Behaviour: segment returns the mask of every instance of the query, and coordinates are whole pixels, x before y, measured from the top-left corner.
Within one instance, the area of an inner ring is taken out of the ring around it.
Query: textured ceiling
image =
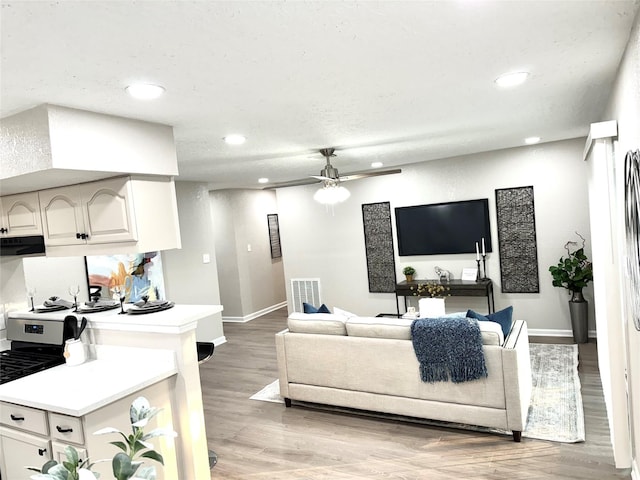
[[[515,1],[361,2],[83,1],[3,1],[0,16],[1,37],[0,116],[5,117],[43,103],[48,103],[173,125],[181,180],[209,181],[212,188],[258,187],[257,178],[266,177],[277,183],[319,173],[325,162],[317,149],[336,146],[338,156],[332,162],[343,174],[369,168],[371,161],[382,161],[385,167],[522,145],[524,137],[539,135],[543,142],[586,136],[589,124],[600,119],[640,2],[636,1]],[[167,94],[152,103],[132,100],[123,88],[136,80],[164,85]],[[500,90],[493,82],[500,73],[521,70],[531,71],[530,79],[521,87]],[[243,133],[249,141],[233,148],[221,140],[228,133]]]

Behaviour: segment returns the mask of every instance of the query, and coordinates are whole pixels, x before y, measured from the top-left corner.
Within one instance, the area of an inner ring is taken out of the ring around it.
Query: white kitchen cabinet
[[[35,472],[27,470],[26,466],[41,468],[44,463],[52,458],[49,439],[20,431],[7,428],[0,426],[0,444],[2,448],[2,457],[0,460],[0,465],[3,477],[12,480],[29,480],[31,475],[35,474]]]
[[[65,449],[68,444],[59,443],[59,442],[52,441],[52,456],[58,463],[62,463],[67,460]],[[86,449],[73,445],[77,452],[80,464],[87,459],[87,453]]]
[[[47,256],[90,255],[144,252],[181,247],[174,182],[170,177],[156,177],[126,176],[82,184],[43,190],[39,194]]]
[[[128,176],[108,180],[46,190],[40,192],[40,204],[43,214],[46,245],[78,245],[96,243],[117,243],[137,240],[137,233],[134,218],[134,208],[130,184]]]
[[[43,233],[38,194],[37,192],[25,193],[0,197],[0,234],[7,237],[31,235],[42,235]]]
[[[65,460],[64,448],[69,444],[76,449],[81,459],[89,458],[91,463],[105,459],[111,460],[119,450],[109,442],[122,439],[117,433],[97,436],[93,433],[108,426],[119,429],[128,435],[131,431],[129,412],[130,406],[134,399],[141,395],[147,398],[152,406],[161,408],[161,412],[153,419],[147,431],[157,427],[173,428],[173,417],[170,394],[176,379],[168,378],[129,395],[112,401],[80,417],[76,417],[54,412],[0,401],[0,473],[3,479],[18,480],[28,480],[31,473],[23,467],[32,466],[39,468],[48,460],[52,458],[58,461]],[[155,449],[163,455],[165,462],[163,466],[151,460],[145,460],[145,465],[156,465],[158,480],[178,478],[177,470],[176,447],[173,437],[162,437],[152,442],[156,445]],[[93,470],[101,474],[101,478],[112,478],[111,461],[95,463]]]

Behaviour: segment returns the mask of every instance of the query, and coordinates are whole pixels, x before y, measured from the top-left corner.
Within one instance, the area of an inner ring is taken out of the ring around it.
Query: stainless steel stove
[[[0,385],[61,364],[65,362],[63,354],[65,340],[73,336],[70,324],[77,321],[76,316],[68,316],[63,320],[12,318],[7,319],[7,340],[11,340],[11,349],[0,352]]]

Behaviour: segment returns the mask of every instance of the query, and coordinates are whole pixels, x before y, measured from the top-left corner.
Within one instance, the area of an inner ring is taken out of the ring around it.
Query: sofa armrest
[[[503,366],[503,371],[505,382],[505,395],[508,425],[510,430],[522,431],[526,425],[527,416],[530,403],[532,388],[531,366],[530,361],[528,331],[526,321],[516,320],[513,325],[502,350]]]
[[[284,336],[289,332],[288,328],[276,333],[275,338],[277,361],[279,375],[280,395],[284,398],[289,398],[288,383],[288,377],[285,345]]]

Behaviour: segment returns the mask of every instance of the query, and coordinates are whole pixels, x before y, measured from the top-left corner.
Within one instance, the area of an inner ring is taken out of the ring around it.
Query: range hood
[[[35,236],[11,237],[4,237],[0,238],[0,256],[45,256],[45,248],[44,237],[41,235],[33,235]]]

